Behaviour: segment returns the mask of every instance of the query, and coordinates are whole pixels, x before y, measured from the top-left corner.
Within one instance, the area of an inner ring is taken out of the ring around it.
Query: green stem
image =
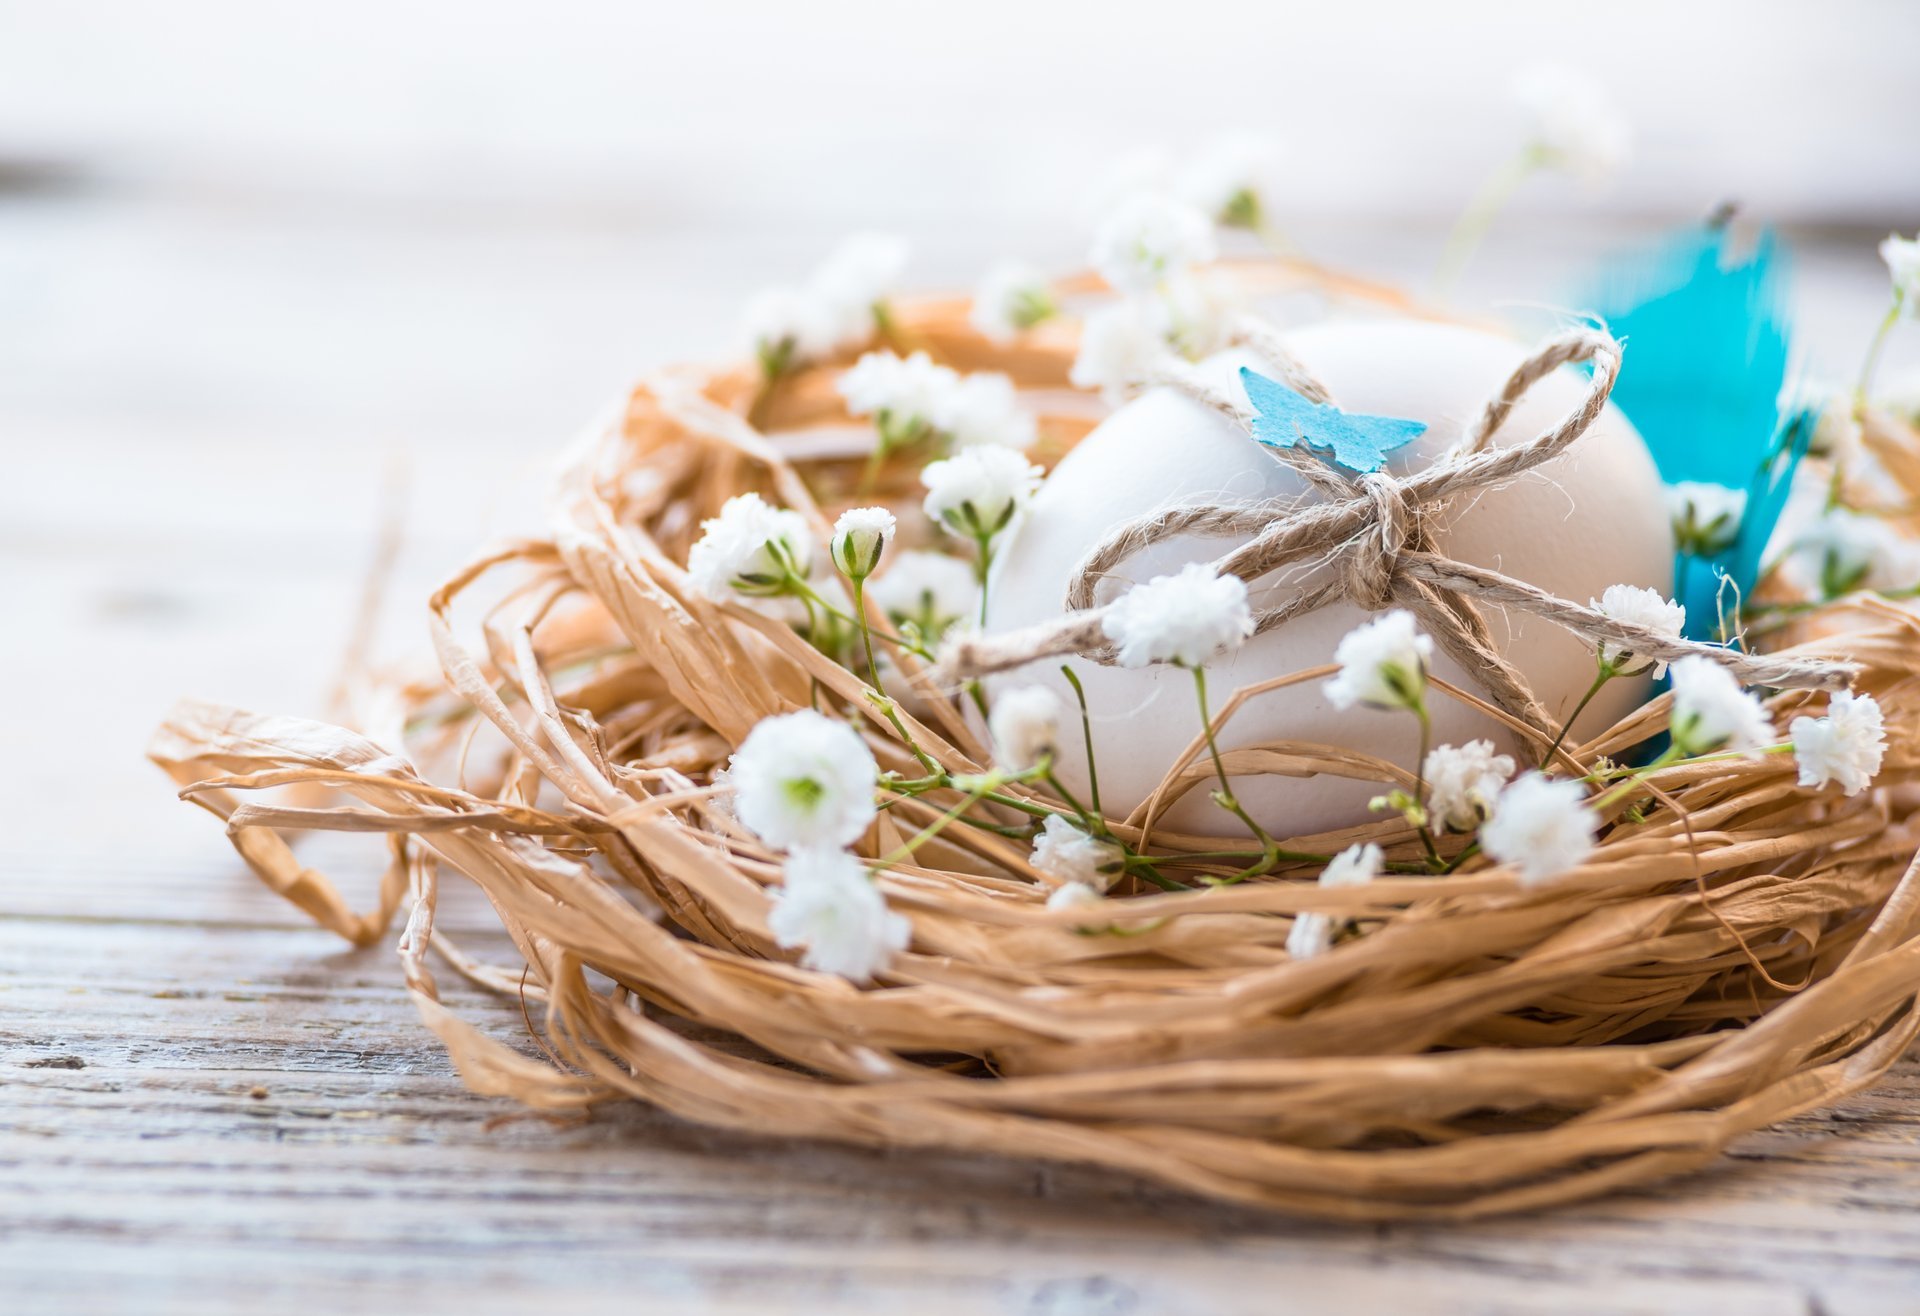
[[[1544,162],[1537,148],[1529,146],[1490,176],[1471,200],[1449,234],[1435,278],[1436,291],[1445,298],[1453,293],[1473,254],[1490,230],[1494,220],[1524,182]]]
[[[1610,665],[1601,664],[1598,677],[1579,701],[1543,757],[1541,766],[1550,768],[1555,755],[1560,749],[1574,724],[1601,690],[1616,674]]]
[[[1414,800],[1420,819],[1416,826],[1419,837],[1428,856],[1429,864],[1437,869],[1444,866],[1427,822],[1425,764],[1430,751],[1432,723],[1423,698],[1413,709],[1420,726],[1418,757],[1416,762]]]
[[[951,808],[893,851],[870,865],[871,872],[881,872],[913,854],[918,847],[938,834],[961,816],[984,796],[990,793],[988,784],[984,783],[981,787],[972,792]]]
[[[1891,304],[1871,340],[1854,393],[1856,412],[1864,408],[1870,398],[1872,381],[1885,345],[1904,308],[1905,288],[1895,287]]]
[[[1082,725],[1089,779],[1089,787],[1093,811],[1104,816],[1102,808],[1088,701],[1081,683],[1070,665],[1062,664],[1061,671],[1074,690],[1079,707]]]

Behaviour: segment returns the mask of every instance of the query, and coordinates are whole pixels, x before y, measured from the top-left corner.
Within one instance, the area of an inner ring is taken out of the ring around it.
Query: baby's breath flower
[[[1680,603],[1666,599],[1655,590],[1622,584],[1606,587],[1600,600],[1590,600],[1592,607],[1610,618],[1639,625],[1676,639],[1681,637],[1685,623],[1685,608]],[[1598,662],[1611,672],[1622,672],[1637,659],[1627,648],[1602,641],[1599,646]],[[1665,677],[1667,662],[1650,659],[1655,677]]]
[[[922,483],[928,491],[923,505],[927,514],[948,531],[984,544],[1004,530],[1035,492],[1043,472],[1015,450],[992,445],[967,448],[946,459],[930,463],[922,473]]]
[[[1043,685],[1027,685],[1000,692],[994,699],[988,723],[996,765],[1009,772],[1023,773],[1056,754],[1063,708],[1058,695]]]
[[[1513,96],[1532,118],[1529,146],[1549,166],[1564,170],[1590,182],[1601,182],[1624,166],[1631,151],[1631,130],[1602,84],[1580,71],[1556,65],[1541,64],[1522,70],[1513,81]]]
[[[961,381],[953,369],[936,363],[924,352],[915,352],[903,359],[889,350],[867,353],[839,377],[836,385],[852,415],[874,417],[883,448],[891,449],[924,439],[937,428],[937,419],[951,407],[951,398]]]
[[[1683,756],[1691,757],[1723,750],[1750,753],[1774,741],[1774,730],[1759,699],[1744,690],[1726,668],[1704,656],[1693,655],[1676,660],[1671,667],[1673,706],[1670,732],[1673,745]]]
[[[1117,404],[1125,399],[1128,390],[1147,376],[1169,351],[1162,332],[1148,307],[1126,299],[1088,314],[1082,325],[1078,351],[1068,378],[1076,388],[1099,390],[1110,403]]]
[[[878,768],[871,752],[855,731],[810,709],[759,721],[730,761],[730,776],[735,789],[735,811],[741,822],[776,849],[844,846],[858,839],[875,816],[874,792]]]
[[[985,336],[996,342],[1009,342],[1029,329],[1053,317],[1058,310],[1043,276],[1028,266],[1015,263],[1002,263],[990,269],[975,292],[970,311],[970,323]]]
[[[808,285],[830,317],[837,345],[852,346],[870,339],[891,297],[895,294],[910,252],[907,242],[894,235],[863,231],[846,238],[815,271]]]
[[[1892,233],[1880,244],[1879,253],[1887,265],[1895,293],[1916,315],[1920,315],[1920,237],[1910,239]]]
[[[896,529],[896,518],[887,508],[863,507],[847,510],[836,521],[830,547],[831,557],[836,567],[852,580],[863,581],[875,570]]]
[[[1796,717],[1790,726],[1801,786],[1820,787],[1835,781],[1849,797],[1865,790],[1881,769],[1885,751],[1883,713],[1873,696],[1843,692],[1832,695],[1825,718]]]
[[[1475,740],[1460,746],[1442,745],[1432,750],[1425,761],[1424,775],[1429,791],[1428,803],[1431,814],[1442,824],[1457,832],[1471,832],[1488,814],[1498,794],[1515,769],[1514,758],[1497,753],[1491,741]]]
[[[1123,593],[1102,615],[1103,634],[1117,646],[1120,665],[1137,668],[1154,662],[1170,662],[1197,669],[1223,650],[1235,649],[1252,635],[1255,624],[1249,607],[1246,585],[1236,576],[1219,574],[1210,564],[1190,563],[1173,575],[1156,577]]]
[[[1101,904],[1101,893],[1093,887],[1077,882],[1066,882],[1054,888],[1047,898],[1046,905],[1049,909],[1078,908],[1088,908]]]
[[[1198,360],[1229,347],[1235,318],[1245,309],[1240,289],[1227,278],[1213,272],[1190,272],[1169,277],[1160,294],[1154,316],[1161,326],[1161,337],[1189,359]]]
[[[1031,864],[1049,880],[1061,886],[1082,886],[1092,891],[1103,891],[1116,879],[1118,866],[1124,861],[1124,853],[1116,844],[1097,838],[1062,815],[1049,815],[1039,835],[1034,839]]]
[[[1378,877],[1383,868],[1382,852],[1378,844],[1354,845],[1334,856],[1320,876],[1319,885],[1324,888],[1365,885]],[[1335,932],[1346,921],[1324,913],[1306,912],[1297,915],[1287,941],[1288,954],[1297,959],[1313,958],[1329,949]]]
[[[1668,485],[1665,492],[1677,551],[1698,557],[1711,557],[1727,552],[1737,543],[1748,499],[1745,491],[1710,483],[1687,481]]]
[[[1783,388],[1778,403],[1779,412],[1787,416],[1803,413],[1812,418],[1813,431],[1807,448],[1808,454],[1824,457],[1849,457],[1858,450],[1862,439],[1861,428],[1855,416],[1852,396],[1848,390],[1825,381],[1800,379]]]
[[[1496,861],[1513,867],[1524,884],[1533,885],[1561,875],[1581,865],[1592,854],[1600,817],[1585,803],[1585,793],[1578,781],[1549,779],[1538,772],[1523,773],[1498,796],[1492,815],[1479,831],[1482,848]]]
[[[886,572],[873,580],[867,590],[895,625],[913,625],[925,643],[933,644],[952,623],[976,611],[978,587],[973,568],[961,560],[939,553],[917,550],[896,554]]]
[[[1020,407],[1016,390],[1009,376],[989,371],[966,375],[944,394],[933,414],[934,425],[956,449],[988,444],[1023,450],[1031,446],[1038,433],[1033,415]]]
[[[1186,203],[1155,193],[1139,193],[1120,203],[1096,229],[1089,261],[1111,287],[1121,291],[1142,292],[1155,288],[1160,282],[1192,265],[1211,260],[1217,254],[1213,229],[1206,216]]]
[[[1337,708],[1345,709],[1361,704],[1379,708],[1417,711],[1423,708],[1428,662],[1434,646],[1430,637],[1418,632],[1413,614],[1396,608],[1352,630],[1337,645],[1334,657],[1341,669],[1326,685],[1326,695]]]
[[[1884,590],[1906,588],[1920,582],[1920,564],[1911,546],[1881,519],[1840,508],[1827,509],[1794,543],[1793,552],[1808,563],[1822,597],[1830,600],[1860,589]]]
[[[1247,134],[1236,134],[1217,139],[1204,149],[1179,173],[1178,190],[1182,198],[1220,225],[1257,230],[1262,224],[1267,192],[1279,152],[1268,138]]]
[[[791,367],[830,353],[836,345],[836,332],[829,309],[807,289],[782,286],[765,289],[750,299],[742,314],[744,332],[768,378],[779,375]]]
[[[813,554],[806,519],[797,512],[773,507],[753,492],[734,496],[723,505],[718,516],[702,522],[702,536],[689,550],[688,573],[696,590],[707,597],[721,602],[735,595],[765,598],[786,594],[809,574]]]
[[[889,910],[883,895],[856,856],[834,849],[802,849],[790,854],[784,866],[784,885],[774,894],[768,925],[778,945],[788,949],[803,947],[802,965],[862,983],[887,967],[894,955],[907,946],[912,930],[908,919]]]

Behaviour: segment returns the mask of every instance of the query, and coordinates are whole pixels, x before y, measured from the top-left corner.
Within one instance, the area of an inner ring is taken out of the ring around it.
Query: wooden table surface
[[[171,698],[191,693],[274,710],[320,712],[389,489],[404,488],[410,535],[385,620],[387,653],[421,649],[424,589],[490,533],[520,523],[556,443],[638,364],[720,346],[733,300],[812,251],[807,240],[744,242],[733,232],[636,233],[623,218],[424,217],[371,206],[265,208],[242,199],[75,192],[0,200],[0,432],[11,471],[0,489],[0,574],[8,596],[0,684],[9,698],[0,795],[0,1312],[780,1310],[1061,1313],[1266,1311],[1900,1313],[1920,1312],[1920,1064],[1904,1063],[1874,1092],[1751,1138],[1703,1174],[1557,1212],[1460,1226],[1331,1226],[1225,1209],[1103,1173],[971,1157],[900,1156],[715,1134],[633,1106],[558,1125],[466,1093],[403,995],[392,945],[349,951],[256,885],[206,817],[177,802],[139,748]],[[1869,247],[1854,238],[1811,251],[1801,299],[1831,361],[1852,360],[1881,296]],[[366,897],[375,865],[372,849],[318,837],[311,857]],[[515,1006],[482,995],[440,976],[454,1006],[501,1037],[523,1034]],[[442,923],[506,959],[481,905],[452,901]],[[1543,258],[1513,246],[1492,261],[1512,292],[1532,285]],[[956,226],[952,265],[984,256]]]

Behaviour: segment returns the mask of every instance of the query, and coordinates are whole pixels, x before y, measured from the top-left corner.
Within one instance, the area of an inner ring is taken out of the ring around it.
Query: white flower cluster
[[[1605,589],[1600,600],[1590,600],[1594,609],[1612,618],[1644,627],[1670,638],[1681,638],[1685,624],[1685,608],[1680,603],[1667,599],[1655,590],[1617,583]],[[1625,673],[1637,660],[1631,650],[1602,640],[1598,649],[1598,660],[1602,667],[1613,673]],[[1652,673],[1656,678],[1665,677],[1668,663],[1658,660],[1651,660]]]
[[[1832,696],[1825,718],[1798,717],[1789,725],[1801,786],[1822,787],[1835,781],[1849,797],[1865,790],[1882,767],[1886,746],[1882,709],[1872,697],[1844,692]]]
[[[1198,669],[1219,653],[1236,648],[1252,635],[1255,627],[1244,582],[1235,576],[1219,574],[1210,564],[1190,563],[1173,575],[1156,577],[1123,593],[1101,617],[1105,636],[1117,646],[1119,663],[1135,668],[1154,663],[1171,663]]]
[[[1078,886],[1095,893],[1106,890],[1117,875],[1118,867],[1125,859],[1120,846],[1096,837],[1063,815],[1055,814],[1049,816],[1033,844],[1031,863],[1055,888]]]
[[[745,333],[766,373],[772,377],[792,367],[870,342],[887,300],[894,294],[908,257],[908,246],[899,238],[879,233],[861,233],[845,240],[803,285],[768,288],[750,301],[743,315]]]
[[[1849,458],[1858,452],[1863,437],[1850,390],[1826,381],[1798,379],[1783,387],[1777,409],[1787,417],[1804,412],[1812,417],[1813,432],[1810,437],[1807,450],[1810,455],[1822,457]]]
[[[1912,543],[1896,532],[1884,519],[1837,507],[1826,510],[1792,543],[1792,554],[1820,598],[1833,599],[1862,589],[1879,591],[1911,588],[1920,582],[1920,558]]]
[[[892,511],[879,507],[851,508],[837,519],[830,544],[830,553],[837,568],[850,579],[863,582],[876,569],[885,550],[895,534],[897,523]]]
[[[1880,245],[1879,252],[1888,267],[1894,290],[1910,313],[1920,316],[1920,238],[1903,238],[1896,234],[1890,234]]]
[[[754,492],[734,496],[723,505],[718,516],[702,522],[702,537],[689,549],[688,572],[695,589],[708,598],[721,602],[738,595],[754,598],[771,598],[787,593],[794,578],[804,580],[811,572],[813,561],[812,541],[806,519],[797,512],[772,506]]]
[[[1008,773],[1023,773],[1057,754],[1063,708],[1059,697],[1046,686],[1028,685],[1002,691],[994,699],[987,722],[996,764]]]
[[[1760,700],[1745,690],[1726,668],[1709,658],[1695,655],[1682,658],[1671,665],[1673,710],[1670,731],[1674,747],[1687,758],[1722,751],[1750,754],[1774,742],[1774,729]]]
[[[924,644],[934,644],[950,625],[977,612],[979,586],[971,566],[949,555],[919,550],[898,553],[886,572],[872,581],[868,592],[896,626],[913,626]]]
[[[1471,832],[1485,820],[1499,794],[1517,766],[1511,756],[1496,753],[1492,741],[1474,740],[1460,746],[1444,745],[1434,748],[1425,760],[1423,773],[1429,793],[1427,804],[1429,813],[1440,825],[1457,832]]]
[[[1327,684],[1325,693],[1336,708],[1344,709],[1362,705],[1384,709],[1422,709],[1429,661],[1434,647],[1431,637],[1418,632],[1413,614],[1396,608],[1350,631],[1338,644],[1334,656],[1340,670]]]
[[[1586,791],[1579,781],[1550,779],[1538,772],[1527,772],[1512,782],[1500,795],[1479,834],[1482,848],[1490,857],[1513,868],[1523,883],[1537,884],[1559,876],[1581,865],[1592,853],[1600,818],[1586,802]]]
[[[1383,871],[1383,854],[1378,844],[1354,845],[1335,856],[1319,876],[1319,885],[1328,888],[1364,885],[1374,880]],[[1286,944],[1289,955],[1297,959],[1310,959],[1330,949],[1335,934],[1345,921],[1323,913],[1305,912],[1296,916]]]
[[[1580,71],[1562,66],[1542,64],[1523,69],[1513,81],[1512,96],[1531,117],[1530,149],[1538,153],[1543,163],[1566,171],[1592,184],[1603,181],[1624,166],[1631,152],[1632,140],[1630,127],[1602,84]]]
[[[726,776],[734,791],[734,815],[772,848],[789,852],[783,866],[784,883],[774,898],[768,926],[782,948],[802,948],[805,967],[863,982],[878,973],[908,941],[912,929],[907,919],[890,912],[862,862],[845,849],[859,839],[876,815],[877,762],[858,734],[849,727],[808,709],[760,721],[733,756]]]
[[[1685,481],[1667,486],[1665,493],[1677,552],[1702,557],[1714,557],[1726,552],[1737,543],[1746,509],[1747,495],[1745,491],[1710,483]]]
[[[989,340],[1000,343],[1010,342],[1026,331],[1052,318],[1058,310],[1045,277],[1025,264],[1006,262],[989,269],[976,290],[970,307],[970,323]]]
[[[1006,530],[1037,489],[1043,472],[1016,450],[994,446],[980,446],[963,449],[951,457],[930,463],[920,476],[927,491],[923,504],[926,514],[948,532],[984,544]]]
[[[924,351],[903,358],[889,351],[866,353],[836,383],[852,415],[874,417],[883,449],[889,449],[937,436],[957,448],[988,444],[1024,449],[1032,445],[1037,434],[1034,417],[1019,406],[1013,381],[1003,374],[988,372],[965,375],[933,361]]]

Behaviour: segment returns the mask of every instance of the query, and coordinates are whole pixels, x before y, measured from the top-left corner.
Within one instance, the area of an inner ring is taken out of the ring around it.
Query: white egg
[[[1159,508],[1195,502],[1254,502],[1302,495],[1301,479],[1222,416],[1175,391],[1160,388],[1118,409],[1058,464],[998,560],[990,587],[988,631],[1010,630],[1059,617],[1074,568],[1117,524]],[[1583,604],[1618,582],[1672,591],[1672,549],[1659,476],[1639,434],[1611,405],[1569,451],[1504,487],[1466,495],[1435,517],[1434,543],[1441,554],[1498,570]],[[1290,333],[1286,344],[1346,410],[1425,421],[1427,433],[1387,459],[1394,474],[1419,469],[1449,448],[1527,354],[1529,347],[1479,330],[1413,321],[1330,323]],[[1102,802],[1109,816],[1122,817],[1146,799],[1200,726],[1191,673],[1168,665],[1128,670],[1075,659],[1092,714]],[[1409,713],[1333,707],[1319,680],[1258,696],[1240,710],[1221,737],[1223,750],[1282,740],[1348,747],[1413,767],[1419,726]],[[1216,710],[1235,688],[1330,662],[1339,639],[1368,615],[1341,601],[1267,632],[1209,666],[1209,693]],[[1596,674],[1591,645],[1542,618],[1483,607],[1494,640],[1556,718],[1570,713]],[[1322,776],[1235,778],[1239,799],[1276,837],[1307,835],[1363,822],[1380,783]],[[1525,442],[1550,427],[1579,402],[1587,378],[1567,367],[1534,385],[1494,437],[1498,447]],[[1102,603],[1126,586],[1226,552],[1228,541],[1181,536],[1141,552],[1096,589]],[[1455,699],[1431,692],[1435,744],[1487,738],[1510,750],[1511,733]],[[1203,783],[1165,818],[1171,829],[1230,837],[1245,830],[1211,802]],[[1648,697],[1647,681],[1613,681],[1582,715],[1574,737],[1604,729]],[[1035,681],[1055,686],[1072,709],[1072,694],[1053,661],[994,677],[990,689]],[[1253,356],[1229,352],[1204,363],[1206,374],[1239,395],[1238,366],[1263,367]],[[1059,769],[1076,794],[1089,786],[1079,738],[1068,735]],[[1472,676],[1438,653],[1432,670],[1447,681],[1484,695]],[[1255,588],[1256,611],[1300,588],[1297,577]]]

